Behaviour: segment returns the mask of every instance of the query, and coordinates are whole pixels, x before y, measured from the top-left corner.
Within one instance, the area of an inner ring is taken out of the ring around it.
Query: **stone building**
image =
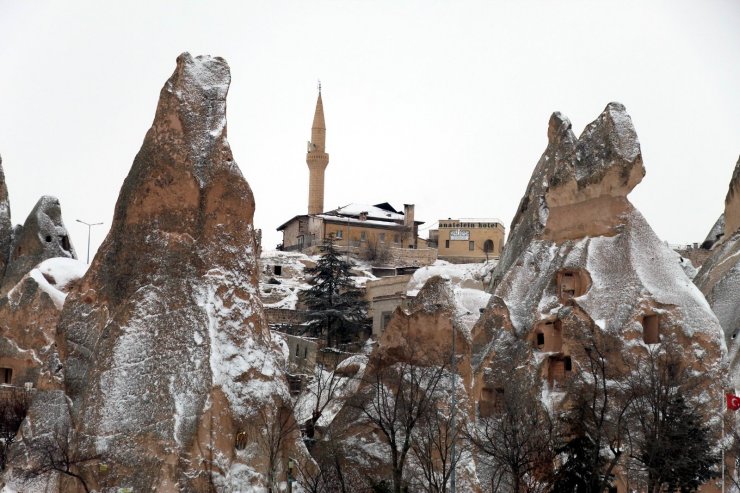
[[[373,319],[372,328],[372,336],[378,339],[389,322],[394,312],[398,306],[406,306],[409,299],[414,297],[407,296],[407,287],[413,275],[407,274],[405,275],[399,275],[368,281],[365,286],[366,288],[366,298],[369,304],[368,316]]]
[[[436,260],[436,251],[426,248],[426,243],[418,238],[418,227],[424,222],[414,220],[414,204],[405,204],[401,212],[386,202],[373,205],[351,204],[328,211],[324,211],[324,173],[329,161],[329,156],[325,151],[326,130],[322,99],[319,91],[306,159],[309,170],[309,192],[307,213],[295,216],[276,228],[284,234],[280,249],[288,251],[311,251],[311,247],[321,245],[325,237],[332,235],[337,239],[336,246],[367,258],[381,260],[385,259],[411,265],[428,265]],[[417,250],[421,246],[424,252],[398,252],[399,249]]]
[[[504,244],[505,229],[500,219],[490,218],[471,218],[451,219],[440,219],[438,229],[430,231],[430,241],[437,244],[438,258],[453,262],[476,262],[500,257]]]

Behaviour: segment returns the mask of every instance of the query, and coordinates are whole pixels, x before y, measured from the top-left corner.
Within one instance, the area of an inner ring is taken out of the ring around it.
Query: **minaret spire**
[[[309,169],[309,187],[308,214],[319,214],[323,212],[324,200],[324,172],[329,160],[329,156],[325,151],[325,145],[326,129],[321,91],[321,84],[319,80],[318,87],[318,95],[314,117],[311,132],[311,140],[308,144],[307,156],[306,158]]]

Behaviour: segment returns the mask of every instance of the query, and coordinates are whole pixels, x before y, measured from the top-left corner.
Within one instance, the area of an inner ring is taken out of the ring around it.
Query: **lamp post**
[[[84,221],[77,219],[76,220],[76,221],[85,225],[88,227],[87,253],[87,264],[89,264],[90,244],[91,227],[95,226],[104,224],[102,222],[94,223],[88,223]]]

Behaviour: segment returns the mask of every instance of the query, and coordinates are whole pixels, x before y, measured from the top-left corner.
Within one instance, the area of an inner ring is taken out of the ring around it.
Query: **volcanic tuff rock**
[[[712,254],[704,263],[694,281],[704,294],[722,326],[729,351],[728,358],[734,388],[740,387],[740,340],[737,336],[740,332],[740,160],[738,160],[733,174],[725,201],[725,222],[724,233],[712,247]]]
[[[0,367],[12,369],[11,382],[14,386],[22,387],[28,382],[39,390],[53,389],[61,389],[63,385],[63,369],[57,348],[56,327],[67,293],[84,274],[87,266],[78,260],[62,258],[53,258],[45,261],[31,271],[0,300]]]
[[[611,102],[596,120],[588,125],[579,138],[574,137],[569,119],[557,111],[551,116],[548,129],[548,146],[536,166],[512,223],[507,244],[493,277],[495,283],[535,237],[558,241],[601,235],[614,236],[623,224],[622,214],[631,208],[625,196],[642,180],[645,173],[636,133],[623,105]]]
[[[701,246],[704,249],[711,249],[713,245],[719,241],[725,232],[725,216],[723,212],[718,218],[714,224],[711,229]]]
[[[2,158],[0,155],[0,281],[2,280],[8,261],[12,240],[12,227],[8,192],[4,172],[2,166]]]
[[[252,221],[255,206],[252,193],[232,157],[226,137],[226,98],[230,80],[229,67],[222,58],[194,57],[186,53],[177,58],[177,68],[162,90],[154,121],[122,187],[108,235],[79,286],[67,298],[58,328],[63,345],[66,389],[73,406],[71,414],[80,444],[75,450],[82,455],[101,455],[105,468],[92,464],[82,470],[91,486],[108,490],[126,486],[136,491],[200,491],[212,484],[229,491],[267,484],[267,454],[254,439],[237,446],[237,435],[243,432],[255,437],[255,418],[260,411],[280,409],[289,398],[279,360],[257,296],[257,249]],[[306,452],[301,443],[292,435],[283,442],[293,456]]]
[[[57,257],[76,259],[76,254],[62,219],[60,203],[57,198],[50,196],[43,196],[38,201],[27,218],[23,226],[15,228],[8,264],[2,284],[0,288],[0,293],[6,293],[25,275],[44,260]]]
[[[580,138],[574,137],[569,120],[557,112],[551,116],[548,132],[548,145],[536,167],[510,229],[510,236],[494,275],[492,300],[472,334],[475,384],[485,386],[485,374],[498,367],[504,342],[513,338],[528,342],[532,367],[539,376],[542,388],[532,390],[535,396],[545,396],[565,376],[572,361],[574,372],[584,360],[584,334],[610,334],[622,342],[621,352],[644,351],[653,336],[658,340],[672,339],[682,346],[686,364],[700,375],[712,402],[719,402],[723,384],[722,362],[725,346],[717,320],[702,295],[686,276],[680,265],[680,257],[661,241],[626,196],[644,175],[640,146],[630,118],[621,104],[610,103],[596,121],[587,126]],[[551,407],[551,400],[543,398],[543,405]]]
[[[356,401],[370,398],[374,403],[386,399],[392,402],[393,398],[379,395],[377,382],[380,377],[386,385],[393,386],[396,381],[423,381],[442,368],[443,375],[437,387],[426,398],[436,402],[434,409],[449,417],[449,397],[452,391],[452,382],[450,370],[451,344],[454,335],[459,377],[456,382],[457,412],[461,420],[469,419],[473,410],[468,397],[471,388],[470,341],[470,329],[479,315],[477,305],[474,313],[466,309],[489,297],[480,291],[452,286],[450,280],[435,276],[427,280],[423,287],[405,308],[398,307],[381,335],[378,345],[369,357],[368,364],[356,394],[340,411],[327,432],[328,440],[317,443],[319,457],[323,452],[322,447],[339,447],[342,457],[353,466],[347,470],[361,471],[361,475],[376,478],[391,478],[390,449],[385,438],[374,425],[369,423],[358,408]],[[462,467],[470,458],[466,452],[465,458],[457,469],[458,486],[462,491],[481,492],[474,467]],[[424,488],[418,481],[423,481],[422,467],[413,454],[409,454],[403,478],[411,487],[410,491],[420,491]],[[415,434],[429,433],[421,424],[413,430]],[[400,417],[394,426],[402,427],[406,424]],[[471,296],[470,290],[480,293],[481,297]],[[381,407],[391,414],[393,409]]]

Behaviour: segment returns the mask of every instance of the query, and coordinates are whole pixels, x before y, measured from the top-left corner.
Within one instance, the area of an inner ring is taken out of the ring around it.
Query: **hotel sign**
[[[450,240],[459,240],[468,241],[470,237],[470,233],[469,230],[455,229],[450,231]]]

